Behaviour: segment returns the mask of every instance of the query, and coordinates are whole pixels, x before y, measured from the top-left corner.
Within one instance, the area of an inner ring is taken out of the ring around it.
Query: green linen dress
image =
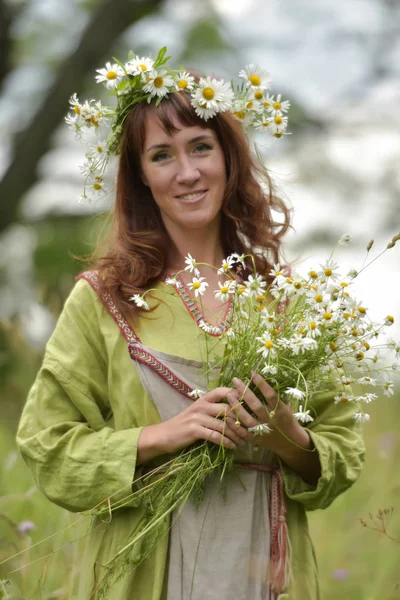
[[[70,295],[47,347],[42,367],[32,388],[21,418],[17,439],[22,455],[31,469],[38,486],[50,500],[74,512],[87,511],[109,497],[116,501],[130,493],[132,483],[141,473],[141,468],[136,468],[137,442],[143,427],[160,422],[159,412],[148,396],[128,352],[126,340],[96,293],[85,280],[79,280]],[[289,591],[291,600],[319,600],[316,559],[308,530],[306,511],[326,507],[356,480],[362,466],[364,451],[360,428],[354,421],[352,404],[333,404],[333,392],[314,394],[311,402],[318,416],[307,428],[321,460],[322,474],[316,486],[310,485],[278,459],[285,487],[287,523],[292,550],[292,578]],[[165,354],[203,362],[208,351],[220,356],[224,349],[215,336],[208,336],[208,345],[181,298],[172,287],[160,282],[155,297],[161,301],[154,313],[144,315],[135,326],[135,331],[145,345]],[[98,594],[91,595],[95,585],[104,572],[102,568],[131,538],[144,514],[143,507],[132,502],[115,513],[109,523],[94,527],[88,537],[81,568],[79,600],[96,599]],[[160,540],[151,556],[114,585],[110,594],[111,600],[162,600],[166,598],[168,566],[168,535]],[[140,561],[141,547],[139,542],[133,549],[134,560]],[[234,525],[231,538],[234,544]],[[220,575],[229,578],[229,572]]]

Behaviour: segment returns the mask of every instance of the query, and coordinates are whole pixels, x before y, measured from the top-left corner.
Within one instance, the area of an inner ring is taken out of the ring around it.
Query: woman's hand
[[[239,445],[244,445],[248,434],[246,427],[235,425],[236,417],[230,404],[222,401],[227,399],[229,393],[231,400],[238,402],[238,393],[231,388],[223,387],[218,387],[198,399],[189,407],[174,417],[157,425],[152,425],[144,428],[139,438],[137,464],[142,464],[161,454],[173,453],[177,452],[199,440],[206,440],[233,450]]]
[[[292,442],[292,447],[296,444],[308,449],[312,446],[308,435],[295,418],[291,407],[278,399],[276,391],[258,374],[253,374],[252,381],[259,389],[265,398],[267,409],[251,390],[245,386],[244,382],[239,379],[234,378],[235,392],[227,394],[227,398],[232,407],[236,420],[247,429],[265,423],[272,431],[261,435],[248,432],[245,439],[253,444],[279,453],[280,449],[287,448]],[[241,401],[243,400],[257,417],[256,420],[238,401],[238,394]]]

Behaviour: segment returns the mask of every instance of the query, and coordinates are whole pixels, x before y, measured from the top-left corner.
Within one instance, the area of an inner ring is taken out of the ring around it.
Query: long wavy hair
[[[249,253],[254,255],[257,271],[268,277],[273,264],[279,262],[282,237],[290,226],[290,211],[276,193],[271,179],[266,169],[252,155],[247,138],[239,121],[229,112],[220,113],[206,122],[195,114],[188,93],[172,93],[157,106],[143,102],[136,105],[127,116],[121,141],[115,205],[105,251],[98,247],[93,256],[94,266],[99,272],[102,292],[110,293],[124,316],[131,320],[137,318],[140,309],[128,299],[133,295],[153,287],[163,276],[166,266],[167,252],[172,242],[164,226],[159,209],[149,188],[143,183],[141,173],[141,156],[145,142],[145,121],[149,113],[160,120],[168,135],[177,130],[176,123],[185,126],[197,126],[214,130],[224,153],[227,181],[223,200],[220,231],[222,245],[226,257],[233,253]],[[273,211],[282,214],[280,221],[274,220]],[[252,271],[250,261],[247,268]]]

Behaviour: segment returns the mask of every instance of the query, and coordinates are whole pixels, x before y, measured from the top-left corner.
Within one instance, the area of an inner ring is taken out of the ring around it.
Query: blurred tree
[[[37,164],[49,147],[52,134],[66,111],[65,100],[82,86],[86,73],[97,66],[113,43],[127,27],[155,10],[162,4],[163,0],[104,0],[96,10],[83,33],[79,44],[59,68],[53,83],[39,108],[26,129],[16,136],[13,158],[0,183],[0,232],[18,219],[19,200],[35,181]],[[0,14],[5,7],[2,0],[0,0]],[[7,38],[7,25],[4,25],[5,34]]]
[[[4,80],[10,70],[10,59],[11,37],[10,35],[11,17],[10,11],[8,5],[4,3],[4,0],[0,0],[0,90]]]

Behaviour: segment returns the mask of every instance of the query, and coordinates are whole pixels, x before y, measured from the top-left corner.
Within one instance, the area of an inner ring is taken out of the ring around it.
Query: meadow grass
[[[400,543],[400,481],[398,465],[400,461],[400,443],[398,402],[400,398],[396,397],[382,399],[371,407],[371,421],[364,427],[367,451],[366,466],[358,482],[327,509],[309,514],[311,534],[315,544],[319,565],[322,600],[400,600],[400,544],[360,523],[360,518],[369,522],[369,513],[374,515],[380,510],[390,507],[394,508],[387,532]],[[81,554],[81,544],[70,542],[85,534],[91,522],[53,505],[36,489],[31,475],[16,450],[13,431],[0,430],[0,562],[16,552],[25,549],[25,553],[0,566],[0,580],[6,577],[10,569],[23,568],[10,576],[12,584],[0,586],[0,596],[12,600],[54,599],[78,600],[76,586]],[[32,545],[63,529],[63,534],[51,538],[36,548]],[[32,561],[48,553],[48,557],[28,565]]]

